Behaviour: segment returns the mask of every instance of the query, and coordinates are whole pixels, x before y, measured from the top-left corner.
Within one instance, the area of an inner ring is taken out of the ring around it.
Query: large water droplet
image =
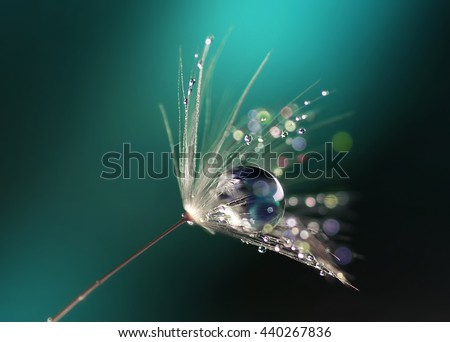
[[[216,207],[220,207],[222,212],[211,213],[212,217],[219,214],[229,218],[226,223],[232,228],[240,230],[250,230],[256,232],[262,231],[265,225],[276,226],[283,216],[285,207],[284,192],[282,187],[278,180],[270,173],[262,169],[251,166],[240,166],[223,173],[218,182],[215,196],[219,202]]]
[[[263,254],[264,253],[267,251],[267,248],[263,246],[259,246],[258,248],[258,252]]]

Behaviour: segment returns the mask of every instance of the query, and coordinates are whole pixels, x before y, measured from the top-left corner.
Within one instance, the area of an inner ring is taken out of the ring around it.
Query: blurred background
[[[349,267],[360,293],[336,283],[330,284],[311,269],[274,253],[258,254],[256,249],[224,236],[210,236],[197,227],[186,226],[173,233],[107,283],[65,318],[74,321],[449,321],[450,279],[445,265],[449,258],[448,173],[449,100],[448,1],[249,1],[163,1],[12,1],[0,2],[1,69],[0,268],[0,321],[43,321],[58,311],[83,289],[180,217],[182,207],[176,180],[101,180],[101,155],[110,150],[120,151],[124,142],[130,142],[133,150],[160,152],[170,150],[157,104],[164,103],[176,127],[178,50],[182,46],[186,70],[194,66],[193,54],[200,51],[206,36],[213,33],[218,44],[232,26],[233,30],[219,59],[212,89],[214,99],[234,102],[267,52],[272,51],[271,59],[255,85],[244,108],[248,110],[252,105],[279,108],[319,78],[324,85],[336,89],[335,111],[352,110],[357,114],[344,124],[354,141],[347,162],[351,179],[346,188],[356,194],[352,248],[365,257]]]

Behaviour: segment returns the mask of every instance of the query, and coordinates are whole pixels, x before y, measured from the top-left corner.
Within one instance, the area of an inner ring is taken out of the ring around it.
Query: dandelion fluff
[[[350,114],[341,115],[303,128],[317,116],[311,106],[324,97],[332,94],[333,90],[321,90],[314,96],[309,96],[318,83],[313,84],[277,111],[261,108],[243,110],[244,101],[270,57],[270,53],[266,55],[246,86],[233,108],[225,115],[227,119],[220,134],[212,138],[205,135],[200,141],[198,136],[201,119],[208,125],[209,119],[209,110],[205,109],[205,94],[223,43],[219,47],[217,53],[209,60],[210,51],[214,38],[207,36],[202,53],[197,55],[197,66],[192,74],[185,79],[182,60],[180,55],[178,78],[178,115],[179,119],[178,144],[175,144],[168,114],[162,104],[160,107],[167,133],[182,201],[185,212],[180,220],[93,284],[49,321],[58,321],[103,283],[161,239],[184,223],[200,226],[212,233],[224,233],[256,247],[261,254],[269,250],[315,268],[321,276],[328,275],[353,288],[338,265],[340,249],[334,254],[335,247],[328,237],[336,234],[340,223],[335,219],[330,219],[324,214],[339,208],[339,197],[333,193],[306,196],[304,200],[293,195],[285,199],[286,183],[282,177],[286,173],[282,170],[292,164],[285,156],[267,161],[262,156],[267,146],[280,155],[290,149],[295,160],[304,160],[303,151],[309,145],[307,136],[313,136],[316,130],[340,120]],[[197,157],[198,152],[210,155],[215,159],[214,172],[209,172],[209,161]],[[345,249],[346,262],[351,258],[349,249]],[[302,127],[297,127],[296,121],[302,121]],[[311,219],[319,216],[321,220]]]

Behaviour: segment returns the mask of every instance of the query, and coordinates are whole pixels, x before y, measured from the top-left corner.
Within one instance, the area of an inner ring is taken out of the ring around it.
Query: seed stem
[[[62,318],[89,295],[96,289],[123,268],[146,251],[147,250],[162,239],[184,223],[188,221],[190,215],[184,214],[182,218],[177,222],[159,235],[133,254],[119,264],[109,272],[103,276],[103,277],[96,281],[83,292],[75,298],[57,314],[53,317],[49,317],[48,320],[50,322],[57,322]]]

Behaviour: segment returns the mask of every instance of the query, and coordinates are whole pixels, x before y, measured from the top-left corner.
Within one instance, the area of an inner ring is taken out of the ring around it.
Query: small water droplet
[[[183,103],[186,107],[188,103],[188,100],[186,96],[183,101]]]
[[[313,260],[313,256],[312,255],[308,255],[307,258],[308,261],[312,261]]]
[[[258,252],[262,254],[266,252],[267,250],[267,248],[263,246],[259,246],[258,248]]]
[[[290,248],[292,245],[292,241],[289,239],[287,239],[283,244],[286,248]]]
[[[323,270],[321,270],[319,274],[321,275],[319,276],[325,276],[326,272]]]
[[[195,83],[195,79],[193,78],[191,78],[189,82],[189,86],[192,87]]]
[[[322,96],[328,96],[329,95],[329,91],[327,90],[323,90],[321,93]]]
[[[305,106],[307,106],[311,103],[310,102],[309,100],[305,100],[304,103]]]
[[[295,120],[298,121],[302,120],[301,119],[301,117],[300,116],[296,116]]]
[[[261,143],[265,140],[261,137],[258,137],[258,142]]]
[[[283,131],[281,134],[281,137],[284,138],[288,136],[288,132],[287,131]]]
[[[266,243],[270,241],[270,238],[267,236],[263,236],[262,238],[265,243],[266,241]]]
[[[198,58],[199,56],[198,52],[197,54],[196,52],[194,55],[194,58]]]
[[[244,136],[244,140],[247,145],[250,145],[253,140],[253,137],[250,135],[248,134]]]
[[[197,64],[197,67],[200,69],[204,68],[203,67],[203,61],[200,59]]]
[[[192,221],[188,221],[190,220],[186,221],[188,225],[193,226],[194,224],[194,222]]]
[[[302,135],[305,134],[306,130],[306,129],[302,127],[298,129],[298,134]]]
[[[274,248],[275,252],[280,252],[281,249],[279,245],[276,245]]]
[[[298,253],[298,258],[300,259],[304,259],[304,257],[305,257],[303,253],[299,252],[301,253]]]

